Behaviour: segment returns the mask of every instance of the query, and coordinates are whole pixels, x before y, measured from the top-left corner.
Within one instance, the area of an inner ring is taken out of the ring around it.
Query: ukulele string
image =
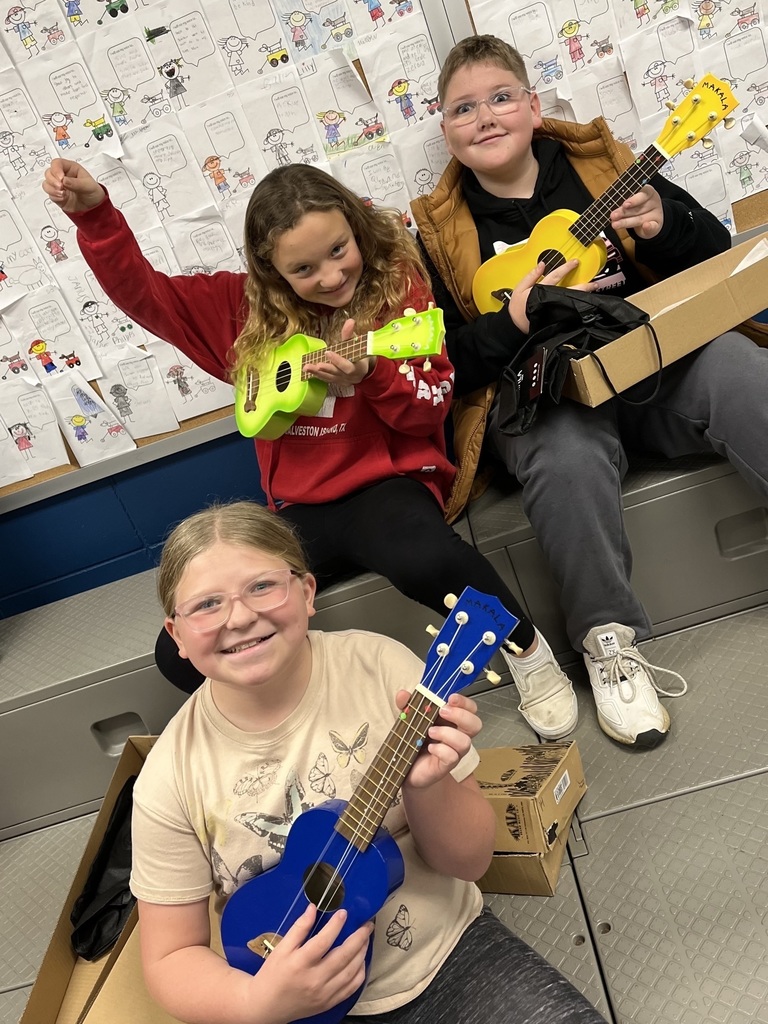
[[[319,905],[326,900],[335,896],[361,851],[349,839],[347,846],[317,903]],[[440,669],[445,656],[441,655],[439,659],[432,668],[424,676],[422,681],[426,685],[432,681]],[[352,830],[352,838],[363,838],[363,833],[361,828],[362,822],[358,822]],[[305,879],[305,886],[312,878],[320,865],[317,861]],[[379,788],[391,782],[392,776],[388,777],[386,772],[378,784]],[[290,911],[296,903],[304,889],[299,892],[280,927],[284,925]],[[457,676],[459,670],[454,670],[453,676],[447,681],[446,686]],[[391,760],[387,770],[394,774],[394,767]],[[461,628],[460,623],[451,641],[454,640]],[[317,920],[311,934],[321,925]],[[400,739],[401,748],[406,738],[404,734]],[[395,750],[395,756],[401,756],[401,750]],[[322,853],[327,852],[331,839]],[[406,728],[406,733],[411,726],[410,721]],[[413,729],[412,733],[417,733],[418,729]],[[331,885],[335,887],[331,893]]]
[[[431,724],[437,716],[423,712],[421,707],[413,707],[410,700],[408,706],[413,712],[411,719],[406,719],[406,726],[399,738],[399,746],[392,750],[392,756],[386,771],[378,785],[381,789],[390,785],[394,776],[401,773],[401,769],[395,766],[396,760],[404,756],[403,750],[412,746],[414,737],[420,739],[427,732],[416,721],[418,715]],[[321,898],[334,898],[360,851],[351,842],[329,881]],[[454,690],[456,679],[462,674],[460,665],[435,692],[437,699],[443,700],[441,690],[449,696]],[[440,670],[439,661],[424,678],[425,685],[429,683]],[[485,645],[480,641],[464,660],[470,659]],[[356,825],[357,831],[352,834],[363,837],[362,821]],[[421,705],[431,703],[429,698],[419,692]],[[374,796],[371,800],[371,808],[376,802],[383,803],[382,798]],[[460,623],[454,637],[462,628]],[[332,884],[336,888],[329,895]]]
[[[276,395],[284,393],[295,371],[287,358],[276,365],[277,369],[271,372],[269,366],[262,373],[252,367],[245,370],[247,398],[254,401],[258,398],[268,401]],[[352,338],[345,342],[340,342],[332,349],[328,346],[310,353],[302,353],[300,357],[300,374],[306,364],[312,362],[325,351],[331,350],[353,361],[352,356],[359,358],[359,345],[367,339],[367,333]]]

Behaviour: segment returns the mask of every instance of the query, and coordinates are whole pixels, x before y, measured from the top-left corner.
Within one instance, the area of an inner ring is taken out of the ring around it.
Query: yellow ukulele
[[[302,334],[296,334],[270,352],[261,369],[249,368],[242,372],[236,384],[235,403],[235,418],[239,430],[244,436],[270,440],[280,437],[299,416],[313,416],[319,411],[327,393],[327,383],[316,378],[305,378],[304,365],[322,361],[322,352],[329,348],[324,341]],[[433,308],[421,313],[408,309],[405,315],[382,328],[334,345],[333,351],[354,362],[370,355],[397,360],[431,356],[441,353],[444,336],[443,311]],[[404,365],[400,371],[408,372]]]
[[[580,215],[568,210],[556,210],[539,221],[526,241],[516,244],[482,264],[475,274],[472,287],[475,304],[481,313],[499,310],[522,278],[543,261],[547,274],[571,259],[579,259],[579,265],[558,283],[562,286],[571,286],[591,281],[607,262],[606,248],[600,234],[610,222],[610,213],[647,183],[669,159],[700,141],[738,105],[728,85],[708,73],[696,84],[685,82],[694,88],[677,107],[668,103],[673,112],[667,119],[660,135],[613,184]]]

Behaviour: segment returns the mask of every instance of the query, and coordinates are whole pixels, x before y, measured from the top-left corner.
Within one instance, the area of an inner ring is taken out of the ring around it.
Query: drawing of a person
[[[739,177],[739,182],[744,190],[745,195],[753,188],[754,183],[752,155],[748,150],[742,150],[735,155],[729,165],[734,168]]]
[[[434,176],[432,171],[423,167],[417,171],[414,176],[414,182],[418,187],[418,195],[425,195],[431,192],[434,187]]]
[[[268,132],[264,140],[264,151],[271,151],[275,157],[278,166],[289,164],[291,162],[288,147],[294,144],[284,142],[284,132],[278,128],[272,128]]]
[[[223,50],[227,57],[228,67],[233,76],[241,76],[247,72],[242,55],[242,51],[248,46],[248,40],[244,37],[235,35],[231,35],[223,39],[219,40],[219,46]]]
[[[301,11],[296,10],[283,17],[285,24],[289,27],[291,35],[291,41],[297,50],[305,50],[310,46],[307,37],[306,27],[312,19],[309,15]]]
[[[721,8],[721,4],[713,1],[715,0],[702,0],[697,4],[692,5],[699,17],[697,28],[701,39],[709,38],[718,33],[713,33],[714,24],[713,17]]]
[[[85,443],[91,440],[88,435],[86,427],[87,421],[86,417],[80,414],[76,414],[70,418],[70,422],[73,428],[75,440],[81,443]]]
[[[117,87],[113,87],[101,93],[103,99],[109,104],[110,108],[111,117],[114,123],[118,125],[127,125],[132,121],[128,118],[125,103],[128,98],[128,93],[122,89]]]
[[[388,92],[388,98],[387,102],[395,102],[398,106],[405,121],[406,125],[410,124],[412,118],[414,123],[417,119],[413,101],[413,97],[409,89],[409,80],[400,78],[394,81]]]
[[[0,261],[0,287],[5,283],[8,288],[13,287],[8,280],[8,276],[5,270],[5,265],[3,261]]]
[[[161,219],[165,218],[166,214],[170,207],[167,197],[167,190],[161,184],[160,178],[158,174],[154,172],[147,172],[142,179],[142,183],[148,191],[148,196],[155,208]]]
[[[21,179],[27,172],[26,162],[21,151],[14,141],[14,133],[7,131],[2,131],[0,134],[0,150]]]
[[[109,329],[104,317],[101,313],[99,303],[94,300],[88,300],[81,306],[80,318],[85,321],[89,321],[100,340],[105,339],[109,333]]]
[[[73,26],[87,23],[87,19],[82,18],[82,11],[80,7],[79,0],[63,0],[66,17]]]
[[[28,58],[39,52],[36,40],[33,34],[31,25],[37,23],[28,21],[26,11],[23,7],[15,6],[9,9],[5,20],[6,32],[16,32],[24,48],[28,53]]]
[[[184,82],[189,80],[189,76],[181,76],[180,69],[182,62],[182,58],[174,58],[157,67],[160,74],[165,80],[165,84],[170,100],[178,97],[178,110],[187,104],[183,97],[187,90],[183,84]]]
[[[570,58],[572,61],[574,70],[580,66],[584,67],[585,59],[582,44],[582,40],[590,36],[579,34],[580,23],[577,20],[571,19],[564,23],[562,27],[558,33],[558,37],[563,39],[568,48]]]
[[[355,0],[355,2],[362,2],[366,4],[369,15],[374,25],[374,29],[378,29],[384,22],[384,13],[381,0]]]
[[[55,372],[57,369],[52,356],[45,341],[41,339],[36,339],[30,346],[28,353],[39,361],[47,374]]]
[[[343,112],[335,110],[331,108],[326,111],[317,113],[317,118],[325,128],[326,138],[326,144],[334,149],[342,143],[340,142],[341,132],[340,125],[346,118]]]
[[[124,419],[131,420],[132,402],[128,394],[127,386],[117,383],[110,388],[110,393],[113,398],[116,410],[119,416]]]
[[[223,200],[230,191],[230,187],[225,174],[221,167],[221,157],[215,155],[207,157],[202,167],[203,173],[210,177],[212,182],[216,187]]]
[[[55,262],[61,262],[68,259],[63,243],[59,237],[56,229],[51,225],[47,225],[41,231],[40,237],[45,243],[45,247]]]
[[[669,89],[666,83],[673,77],[663,73],[667,62],[662,60],[656,60],[650,64],[644,73],[642,85],[650,85],[654,90],[656,99],[661,108],[669,97]]]
[[[639,25],[642,25],[643,16],[649,20],[650,20],[650,9],[646,0],[631,0],[633,5],[633,9]]]
[[[50,114],[44,114],[41,119],[50,126],[54,139],[58,147],[63,150],[67,149],[74,145],[70,138],[67,127],[73,123],[73,114],[60,111],[56,111]]]
[[[175,364],[167,370],[166,378],[176,385],[185,403],[192,394],[185,368],[179,364]]]
[[[27,460],[33,456],[31,449],[33,448],[32,439],[34,436],[31,432],[29,424],[25,422],[19,422],[9,427],[9,432],[15,443],[18,449]]]

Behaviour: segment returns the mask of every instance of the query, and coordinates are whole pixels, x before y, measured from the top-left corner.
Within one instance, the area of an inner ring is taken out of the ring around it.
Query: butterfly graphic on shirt
[[[310,787],[313,792],[321,794],[332,800],[336,795],[336,786],[332,777],[332,773],[328,759],[324,752],[320,752],[313,767],[309,769],[308,777]]]
[[[303,810],[307,810],[311,805],[303,803],[305,792],[295,767],[288,774],[285,784],[285,810],[283,815],[275,815],[257,811],[241,813],[235,816],[235,821],[267,840],[268,846],[282,857],[285,848],[287,835],[293,822]]]
[[[394,918],[387,927],[386,931],[387,943],[391,946],[396,947],[404,951],[408,951],[412,945],[413,939],[413,933],[408,909],[406,905],[401,904]]]
[[[211,859],[214,872],[218,879],[220,891],[223,895],[230,896],[241,884],[262,873],[262,858],[261,854],[254,855],[245,860],[234,873],[231,872],[215,847],[211,847]]]
[[[360,764],[365,763],[366,753],[365,748],[367,744],[369,729],[369,723],[365,722],[359,728],[351,744],[347,744],[338,733],[333,730],[329,730],[329,736],[333,747],[337,755],[337,762],[341,768],[346,768],[353,757]]]
[[[243,776],[236,782],[233,788],[233,794],[237,796],[258,796],[264,793],[274,782],[281,764],[280,760],[270,760],[259,764],[254,773],[250,773]]]

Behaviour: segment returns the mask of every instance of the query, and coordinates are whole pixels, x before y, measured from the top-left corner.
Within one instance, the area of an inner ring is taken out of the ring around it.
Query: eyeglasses
[[[292,577],[304,575],[294,570],[271,570],[261,574],[245,586],[239,593],[229,594],[213,594],[196,597],[182,603],[175,608],[173,616],[180,616],[192,631],[200,633],[215,629],[223,625],[230,617],[235,599],[239,599],[250,611],[257,613],[271,611],[281,606],[287,601]]]
[[[515,112],[521,107],[525,96],[533,95],[534,90],[523,86],[499,90],[485,99],[477,100],[464,100],[451,107],[443,109],[442,114],[444,120],[453,126],[460,126],[471,123],[477,119],[480,106],[485,103],[493,115],[502,115]]]

